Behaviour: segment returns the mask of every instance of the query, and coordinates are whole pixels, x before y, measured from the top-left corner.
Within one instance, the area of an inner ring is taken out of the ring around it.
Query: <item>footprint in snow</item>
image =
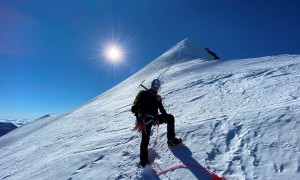
[[[104,155],[101,155],[100,157],[93,161],[91,162],[94,164],[98,163],[98,161],[102,160],[104,157]]]
[[[77,174],[88,165],[86,164],[83,165],[77,169],[77,171],[73,173],[74,174],[72,175]]]

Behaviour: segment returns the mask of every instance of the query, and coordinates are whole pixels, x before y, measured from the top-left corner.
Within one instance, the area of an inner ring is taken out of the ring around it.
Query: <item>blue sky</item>
[[[284,54],[300,54],[300,10],[300,3],[295,0],[191,0],[83,0],[40,0],[0,0],[0,7],[0,118],[22,118],[33,119],[48,113],[54,113],[59,114],[70,111],[80,106],[109,89],[136,72],[174,45],[187,37],[195,43],[211,49],[222,59],[226,60]],[[123,48],[124,52],[123,59],[116,64],[109,61],[103,55],[105,47],[113,42]]]

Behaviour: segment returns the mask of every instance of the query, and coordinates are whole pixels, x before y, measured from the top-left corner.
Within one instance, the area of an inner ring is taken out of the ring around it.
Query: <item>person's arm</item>
[[[161,98],[158,94],[157,96],[158,104],[159,109],[162,115],[163,113],[163,115],[167,114],[164,108],[162,103]]]

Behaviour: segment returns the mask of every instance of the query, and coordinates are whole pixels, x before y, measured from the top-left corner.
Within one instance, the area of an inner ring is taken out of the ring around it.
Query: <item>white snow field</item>
[[[131,77],[77,109],[61,116],[52,116],[32,122],[14,130],[0,138],[0,179],[72,180],[95,179],[189,179],[211,179],[210,174],[193,167],[177,168],[157,176],[148,165],[144,170],[138,165],[139,157],[140,135],[132,130],[135,124],[135,118],[130,111],[131,106],[137,92],[139,84],[145,79],[144,85],[149,86],[153,79],[159,77],[162,82],[161,94],[166,111],[175,116],[175,124],[176,136],[183,138],[183,145],[170,148],[166,145],[166,124],[159,125],[159,134],[155,152],[153,148],[156,137],[157,127],[153,127],[149,148],[149,156],[155,155],[155,170],[159,172],[183,163],[208,169],[229,180],[258,179],[300,179],[300,55],[284,55],[234,60],[215,60],[202,48],[185,39]]]

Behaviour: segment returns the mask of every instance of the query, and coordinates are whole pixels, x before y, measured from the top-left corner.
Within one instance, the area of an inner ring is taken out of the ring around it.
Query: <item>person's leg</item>
[[[168,140],[174,139],[175,137],[175,120],[173,115],[169,114],[165,115],[159,115],[158,118],[160,124],[165,123],[167,123],[167,136]]]
[[[146,126],[146,133],[144,130],[142,133],[142,140],[140,146],[140,162],[142,166],[145,166],[148,162],[148,146],[150,138],[150,134],[152,123],[151,123],[147,125]]]

